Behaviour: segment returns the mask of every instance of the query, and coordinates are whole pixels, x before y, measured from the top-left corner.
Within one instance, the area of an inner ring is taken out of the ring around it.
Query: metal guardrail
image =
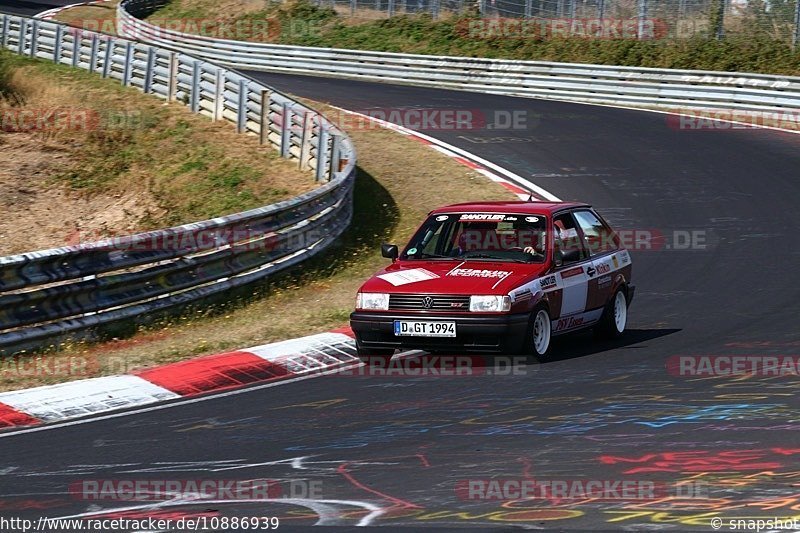
[[[140,20],[166,4],[166,0],[122,0],[117,11],[119,33],[141,41],[170,46],[177,46],[196,55],[241,69],[315,75],[512,95],[598,103],[670,108],[689,107],[749,111],[785,111],[800,109],[800,77],[793,77],[706,71],[661,69],[579,64],[406,54],[341,49],[289,46],[216,39],[164,29]]]
[[[246,76],[182,52],[72,28],[57,23],[0,13],[0,47],[28,56],[89,70],[169,101],[185,103],[193,112],[234,123],[240,133],[257,134],[262,145],[271,145],[285,157],[296,160],[301,169],[312,172],[321,186],[310,192],[276,204],[210,220],[121,238],[0,258],[0,354],[29,349],[66,337],[91,337],[94,327],[178,307],[255,281],[308,259],[330,245],[349,225],[352,214],[352,192],[355,176],[356,153],[352,141],[319,113]]]

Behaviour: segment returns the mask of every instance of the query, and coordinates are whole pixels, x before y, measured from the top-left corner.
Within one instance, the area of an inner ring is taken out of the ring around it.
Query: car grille
[[[419,311],[438,311],[461,312],[469,312],[469,296],[454,295],[399,295],[391,294],[389,301],[389,310],[396,310]],[[425,305],[427,298],[430,305],[429,307]]]

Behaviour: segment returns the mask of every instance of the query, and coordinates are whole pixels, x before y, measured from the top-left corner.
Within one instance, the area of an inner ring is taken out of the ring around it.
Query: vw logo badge
[[[425,309],[430,309],[433,307],[434,301],[430,296],[427,296],[422,299],[422,304]]]

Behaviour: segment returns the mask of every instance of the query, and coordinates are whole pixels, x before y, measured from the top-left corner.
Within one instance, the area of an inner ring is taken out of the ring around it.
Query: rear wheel
[[[538,359],[546,359],[550,350],[551,339],[552,335],[551,328],[551,321],[549,313],[546,307],[542,306],[534,310],[529,328],[529,331],[526,340],[526,348],[528,353],[534,356]]]
[[[620,286],[615,293],[612,299],[606,307],[600,321],[594,331],[600,336],[606,338],[617,338],[623,334],[627,325],[627,299],[624,288]]]

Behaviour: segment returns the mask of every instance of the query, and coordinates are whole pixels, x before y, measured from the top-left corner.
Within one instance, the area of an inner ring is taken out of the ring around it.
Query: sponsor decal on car
[[[599,278],[598,281],[598,288],[604,288],[610,285],[611,283],[612,277],[610,276],[604,276],[606,277]]]
[[[569,317],[562,318],[556,321],[556,325],[553,329],[554,332],[557,332],[565,330],[570,329],[583,325],[585,318],[582,316],[573,316]]]
[[[560,273],[561,278],[564,279],[583,274],[583,267],[579,266],[564,271]]]
[[[623,265],[627,265],[631,262],[629,253],[627,250],[623,250],[625,251],[620,252],[620,259]]]
[[[522,301],[530,299],[532,296],[531,290],[526,288],[527,289],[519,290],[513,293],[513,297],[515,301]]]
[[[617,256],[618,255],[614,255],[613,254],[612,259],[614,265],[614,269],[619,269],[619,262]]]
[[[506,215],[502,214],[480,214],[470,213],[468,214],[462,214],[460,218],[461,221],[501,221],[506,220]]]
[[[544,291],[555,288],[557,286],[556,275],[550,275],[540,279],[540,288]]]
[[[602,275],[607,273],[611,271],[611,267],[608,263],[602,263],[597,265],[596,270],[597,275]]]
[[[489,270],[457,268],[450,271],[447,276],[464,277],[496,278],[503,278],[511,274],[511,271],[493,270]]]
[[[397,286],[439,278],[440,276],[423,268],[417,268],[379,275],[377,277]]]
[[[551,325],[554,333],[573,329],[581,326],[588,325],[598,320],[602,313],[602,309],[598,309],[565,317],[552,321]]]

